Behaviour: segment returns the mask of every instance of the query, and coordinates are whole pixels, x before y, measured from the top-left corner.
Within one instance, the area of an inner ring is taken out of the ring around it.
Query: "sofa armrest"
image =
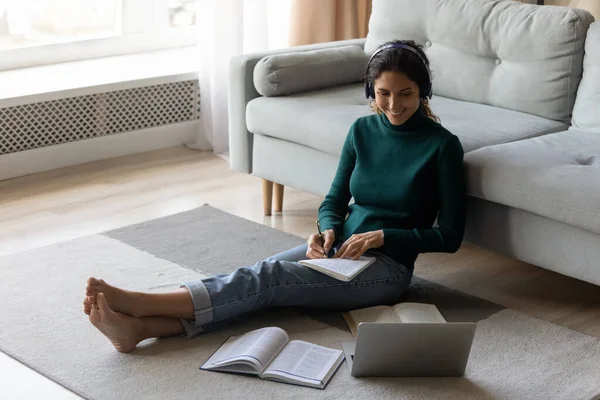
[[[265,97],[290,95],[296,93],[308,92],[316,90],[359,82],[363,79],[368,58],[362,47],[353,45],[333,48],[273,55],[262,58],[254,68],[254,85],[259,94]]]
[[[248,102],[260,96],[255,87],[253,79],[255,65],[263,58],[271,55],[298,52],[303,52],[352,45],[364,47],[365,39],[354,39],[323,43],[241,55],[233,57],[230,62],[229,87],[229,145],[230,167],[240,172],[252,173],[252,134],[247,130],[246,117],[246,106]]]

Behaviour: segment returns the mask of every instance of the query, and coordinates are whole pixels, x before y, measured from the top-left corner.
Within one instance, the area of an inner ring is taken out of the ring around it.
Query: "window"
[[[195,23],[196,19],[196,0],[10,0],[0,2],[0,70],[130,53],[193,45],[196,41]]]

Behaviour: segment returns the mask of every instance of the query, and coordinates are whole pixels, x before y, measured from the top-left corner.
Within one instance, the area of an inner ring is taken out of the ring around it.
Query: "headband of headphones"
[[[422,93],[421,94],[422,98],[432,98],[432,90],[431,73],[427,62],[419,52],[414,48],[412,46],[401,43],[391,43],[380,47],[373,53],[368,62],[366,68],[365,75],[367,75],[369,70],[370,64],[372,60],[376,55],[382,51],[395,48],[399,48],[407,50],[416,55],[425,67],[427,71],[428,79],[428,83],[426,88],[420,88]],[[375,98],[374,87],[374,83],[367,80],[365,83],[365,94],[367,98]]]

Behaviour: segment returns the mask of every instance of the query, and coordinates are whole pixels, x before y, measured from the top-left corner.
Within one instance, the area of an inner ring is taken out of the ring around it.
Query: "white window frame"
[[[197,41],[196,26],[173,28],[168,27],[168,21],[167,0],[121,0],[122,5],[121,12],[116,15],[116,24],[121,26],[121,36],[86,40],[0,51],[0,71],[66,62],[118,55],[129,54],[195,45]]]

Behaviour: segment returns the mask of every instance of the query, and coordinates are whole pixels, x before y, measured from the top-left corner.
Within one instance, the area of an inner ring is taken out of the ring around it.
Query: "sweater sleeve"
[[[465,227],[465,183],[463,162],[464,152],[461,144],[457,137],[452,135],[443,144],[438,154],[437,167],[437,180],[439,199],[438,226],[426,229],[384,229],[384,246],[389,253],[401,256],[409,253],[444,252],[453,253],[459,249],[463,239]]]
[[[319,208],[318,215],[319,220],[322,230],[333,229],[337,238],[343,237],[343,226],[348,209],[348,204],[351,198],[350,185],[350,179],[356,163],[356,154],[354,144],[354,133],[355,125],[352,125],[346,138],[343,147],[337,170],[328,193]]]

